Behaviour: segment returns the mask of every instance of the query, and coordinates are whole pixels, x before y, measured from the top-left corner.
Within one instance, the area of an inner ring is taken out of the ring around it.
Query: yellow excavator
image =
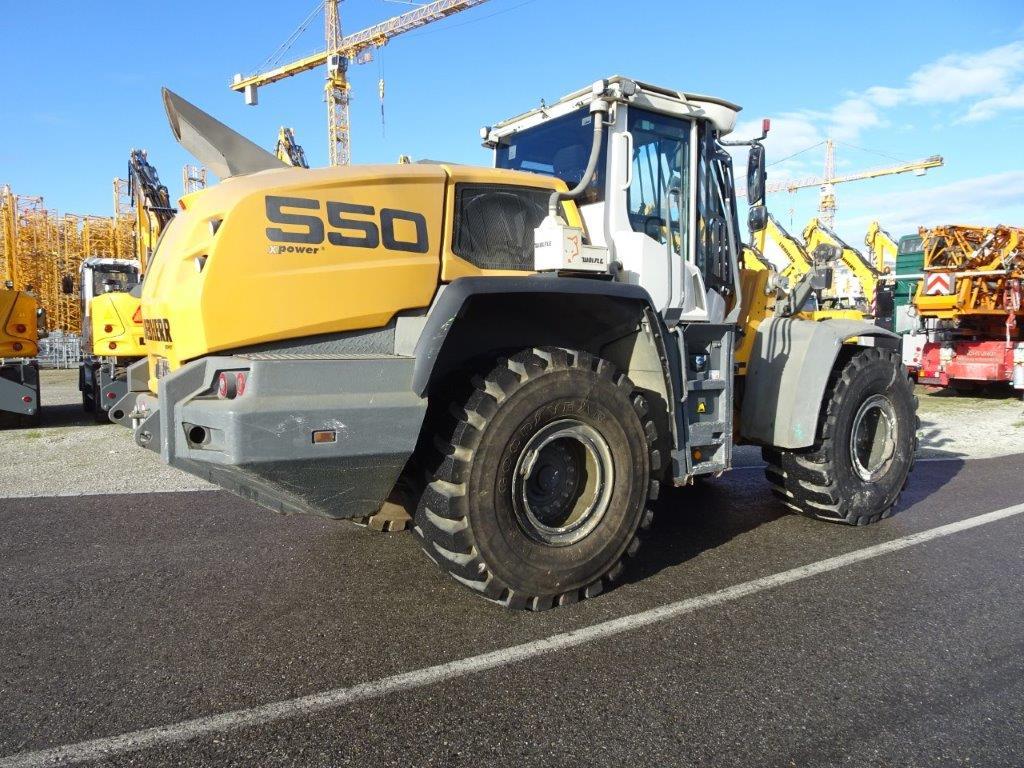
[[[86,353],[80,366],[79,386],[85,410],[93,413],[98,423],[108,423],[111,406],[123,397],[127,390],[127,371],[131,364],[143,358],[146,353],[140,304],[141,282],[161,234],[175,212],[170,203],[168,190],[160,181],[157,171],[149,162],[145,150],[132,150],[129,161],[129,189],[135,214],[135,259],[87,258],[80,267],[81,302],[83,309],[83,345]]]
[[[890,265],[894,265],[898,254],[898,243],[887,230],[883,229],[878,221],[873,221],[869,226],[865,239],[865,246],[875,269],[880,273],[887,273],[891,270]]]
[[[829,302],[832,308],[843,310],[855,310],[884,324],[891,323],[893,310],[892,284],[881,279],[890,270],[884,264],[877,266],[870,261],[858,250],[844,241],[829,227],[817,218],[812,218],[803,231],[803,238],[809,251],[824,245],[833,247],[838,255],[838,263],[844,267],[847,274],[846,278],[835,284]]]
[[[39,423],[41,417],[38,361],[34,360],[39,351],[39,339],[46,336],[45,314],[31,290],[15,290],[13,281],[7,280],[0,288],[0,426],[29,426]]]
[[[766,269],[771,270],[788,285],[795,285],[813,273],[821,275],[816,284],[816,288],[800,316],[814,320],[839,319],[861,319],[861,313],[837,306],[826,296],[830,289],[832,271],[830,265],[837,260],[839,253],[835,247],[828,244],[821,248],[822,243],[814,243],[814,247],[807,247],[789,233],[777,219],[769,213],[764,228],[751,234],[752,243],[747,249],[753,258],[748,257],[746,251],[744,260],[747,268],[757,271]]]
[[[277,158],[286,164],[294,167],[309,168],[305,155],[304,150],[296,141],[293,128],[283,127],[279,129],[278,139],[275,152]]]

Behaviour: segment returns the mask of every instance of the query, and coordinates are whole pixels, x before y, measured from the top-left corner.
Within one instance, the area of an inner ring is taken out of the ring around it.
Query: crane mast
[[[324,0],[325,50],[251,76],[236,75],[230,87],[235,91],[243,93],[247,104],[254,105],[258,104],[258,88],[309,70],[326,65],[325,99],[327,103],[328,155],[330,165],[347,165],[351,159],[351,134],[349,114],[351,87],[347,76],[349,64],[370,60],[371,56],[359,57],[386,44],[390,39],[483,3],[488,0],[435,0],[406,13],[391,18],[343,38],[339,9],[339,0]]]

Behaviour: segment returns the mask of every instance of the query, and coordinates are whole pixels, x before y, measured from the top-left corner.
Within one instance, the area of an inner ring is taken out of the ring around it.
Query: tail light
[[[113,331],[113,327],[111,324],[107,324],[103,326],[103,329],[104,333],[110,333]]]
[[[109,342],[108,346],[110,350],[116,350],[117,348],[117,343],[112,341],[110,342]]]
[[[25,333],[27,331],[27,327],[23,324],[17,324],[14,328],[15,332],[21,334]]]
[[[217,383],[217,394],[220,399],[233,399],[244,394],[246,388],[247,380],[246,373],[239,371],[219,372]]]

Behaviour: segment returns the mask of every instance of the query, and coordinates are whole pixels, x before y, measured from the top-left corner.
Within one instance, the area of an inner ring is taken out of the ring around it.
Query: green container
[[[919,274],[923,271],[924,257],[922,239],[919,235],[907,235],[900,238],[896,260],[895,273],[897,277],[902,274]],[[896,307],[906,306],[912,303],[920,279],[916,279],[896,280],[895,287],[894,303]]]

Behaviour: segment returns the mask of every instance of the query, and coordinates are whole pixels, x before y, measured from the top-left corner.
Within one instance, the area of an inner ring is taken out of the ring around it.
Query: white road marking
[[[1024,504],[1018,504],[750,581],[705,594],[567,632],[509,647],[348,687],[297,698],[64,746],[16,754],[0,759],[0,768],[39,768],[46,766],[78,764],[159,746],[188,741],[206,736],[310,714],[433,684],[477,673],[591,643],[778,587],[1024,513]]]

